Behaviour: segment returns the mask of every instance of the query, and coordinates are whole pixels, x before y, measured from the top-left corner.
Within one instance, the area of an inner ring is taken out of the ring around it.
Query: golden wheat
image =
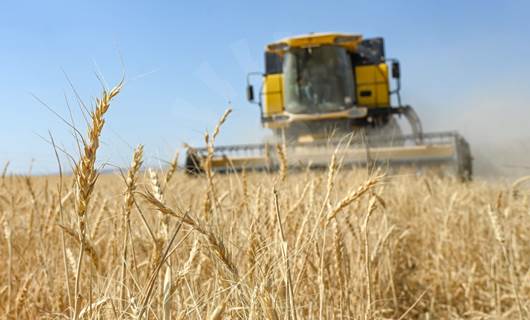
[[[432,175],[421,176],[369,174],[364,170],[343,170],[335,154],[327,171],[287,171],[288,154],[284,154],[284,170],[277,173],[244,172],[232,175],[215,175],[207,159],[203,176],[188,176],[177,167],[175,157],[166,171],[142,172],[143,147],[135,149],[127,175],[113,173],[100,175],[96,169],[96,156],[105,114],[111,99],[119,92],[119,85],[97,102],[82,153],[72,176],[17,177],[4,170],[0,187],[0,217],[4,235],[0,248],[0,312],[5,318],[192,319],[416,319],[464,318],[469,319],[500,319],[527,318],[530,305],[530,281],[529,194],[520,181],[511,186],[498,182],[461,182]],[[228,115],[228,110],[206,140],[210,155],[214,153],[214,142]],[[82,263],[85,253],[92,263]]]

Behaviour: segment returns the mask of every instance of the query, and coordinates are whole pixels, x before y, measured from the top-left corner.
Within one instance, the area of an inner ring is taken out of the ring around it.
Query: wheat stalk
[[[498,214],[498,210],[501,205],[501,197],[502,193],[498,195],[496,209],[492,209],[491,207],[487,210],[493,229],[496,240],[499,242],[504,258],[508,266],[512,291],[516,301],[519,313],[519,317],[521,320],[527,318],[527,312],[521,301],[518,285],[520,281],[517,278],[515,270],[514,264],[510,255],[506,242],[506,236],[505,236],[500,218]]]
[[[276,151],[278,156],[279,162],[279,180],[282,182],[286,180],[288,167],[286,152],[286,148],[285,144],[277,144],[276,147]]]
[[[170,320],[171,318],[171,304],[172,282],[172,276],[171,265],[168,264],[164,275],[163,288],[162,286],[163,291],[163,295],[162,299],[163,299],[162,305],[163,315],[163,320]]]
[[[367,289],[366,295],[367,299],[367,315],[371,318],[372,298],[373,295],[372,290],[372,282],[370,264],[370,252],[368,234],[368,226],[369,220],[376,208],[376,198],[372,197],[369,202],[368,210],[363,223],[364,242],[365,262],[365,270]]]
[[[12,255],[13,249],[11,235],[11,229],[7,220],[5,220],[3,224],[4,234],[5,240],[7,241],[8,251],[8,257],[7,262],[8,260],[7,273],[8,290],[7,299],[7,309],[6,314],[8,315],[10,314],[12,289],[12,259],[13,253]]]
[[[15,307],[16,314],[17,318],[21,317],[21,313],[22,313],[24,307],[26,306],[28,295],[29,284],[32,279],[31,275],[30,277],[27,277],[19,291],[16,298]]]
[[[286,285],[288,288],[287,300],[288,302],[288,308],[291,319],[297,320],[296,314],[294,294],[291,277],[291,271],[288,254],[288,245],[282,223],[280,214],[280,210],[278,200],[278,195],[277,190],[273,190],[274,200],[276,215],[280,233],[281,245],[280,243],[281,251],[285,265],[285,271]]]
[[[165,179],[165,188],[167,188],[176,171],[177,171],[179,155],[179,152],[177,151],[174,156],[172,160],[169,164],[169,167],[166,173]]]
[[[130,214],[134,204],[134,194],[136,190],[137,178],[140,169],[143,163],[143,152],[144,148],[143,145],[138,145],[135,149],[132,162],[127,174],[126,183],[126,187],[124,201],[124,215],[126,219],[130,219]]]
[[[66,248],[65,252],[66,252],[67,259],[71,269],[73,271],[77,270],[77,262],[74,253],[69,249],[71,248]]]
[[[137,176],[142,165],[143,161],[143,145],[138,145],[135,149],[130,167],[127,173],[127,176],[125,182],[126,186],[124,196],[123,219],[123,223],[122,228],[124,235],[122,255],[121,285],[120,294],[122,310],[125,309],[127,280],[127,266],[128,254],[127,249],[129,240],[130,220],[130,215],[135,201],[134,194],[136,190]]]
[[[383,176],[376,176],[371,178],[364,183],[355,190],[353,190],[336,205],[328,214],[326,219],[328,224],[336,217],[339,212],[345,208],[365,194],[375,186],[382,180]]]
[[[7,173],[9,168],[10,162],[11,161],[6,161],[3,168],[1,176],[2,186],[3,187],[5,187],[6,184],[5,183]]]
[[[110,298],[108,297],[102,297],[93,303],[86,306],[80,311],[79,316],[80,320],[85,318],[85,316],[89,316],[96,312],[106,304],[109,302]]]
[[[79,236],[79,233],[72,228],[58,224],[59,227],[76,242],[91,259],[96,269],[100,269],[100,265],[99,258],[96,252],[95,247],[92,242],[85,238],[84,242],[84,246],[81,241],[81,236]],[[79,262],[75,263],[78,267]]]
[[[78,222],[80,248],[76,276],[74,311],[74,320],[77,320],[80,310],[81,295],[80,292],[80,281],[82,266],[83,254],[85,250],[86,240],[86,216],[89,203],[98,175],[95,167],[96,155],[100,142],[100,136],[105,123],[104,116],[109,109],[111,100],[121,91],[123,82],[121,82],[109,91],[104,90],[101,99],[96,98],[96,108],[91,114],[91,123],[88,129],[88,141],[83,141],[82,155],[74,169],[75,189],[75,205]]]
[[[188,215],[180,215],[176,213],[157,199],[156,196],[148,192],[141,195],[150,203],[156,207],[159,211],[171,216],[179,218],[182,222],[191,227],[205,237],[213,251],[218,259],[230,272],[230,274],[236,278],[238,277],[238,271],[236,265],[232,260],[226,248],[220,238],[214,233],[203,226],[203,224],[195,220]]]

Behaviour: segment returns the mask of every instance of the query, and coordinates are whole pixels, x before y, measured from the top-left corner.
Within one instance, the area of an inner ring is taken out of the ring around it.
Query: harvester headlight
[[[367,116],[368,112],[367,108],[365,107],[353,107],[350,109],[349,116],[351,118],[362,118]]]

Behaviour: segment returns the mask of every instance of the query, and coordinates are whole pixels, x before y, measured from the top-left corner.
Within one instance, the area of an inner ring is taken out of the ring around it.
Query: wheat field
[[[33,177],[12,175],[5,169],[0,182],[0,218],[3,228],[0,250],[0,313],[6,319],[322,319],[527,319],[530,315],[530,206],[524,178],[513,184],[494,182],[463,182],[433,175],[418,176],[342,169],[338,158],[331,158],[329,170],[290,172],[285,166],[277,173],[244,172],[228,175],[213,174],[206,161],[204,176],[190,177],[179,168],[175,157],[164,170],[144,167],[141,145],[131,155],[131,166],[117,172],[100,175],[96,159],[106,111],[121,88],[120,84],[96,101],[86,136],[80,137],[82,151],[71,175]],[[227,112],[212,133],[205,136],[206,145],[212,150]]]

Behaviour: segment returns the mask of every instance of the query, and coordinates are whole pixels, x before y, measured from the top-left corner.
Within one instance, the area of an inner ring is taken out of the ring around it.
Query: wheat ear
[[[366,193],[382,181],[383,176],[376,176],[371,178],[364,183],[355,190],[353,190],[344,198],[328,213],[327,218],[327,223],[331,222],[333,218],[335,218],[339,212]]]
[[[279,162],[279,178],[281,182],[285,181],[287,174],[288,166],[286,154],[286,148],[285,144],[277,144],[276,147],[276,151],[278,156]]]

